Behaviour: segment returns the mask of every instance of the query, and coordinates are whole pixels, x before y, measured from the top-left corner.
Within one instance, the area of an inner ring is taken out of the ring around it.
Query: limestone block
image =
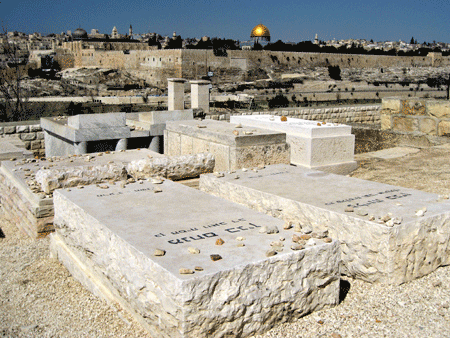
[[[433,116],[439,118],[450,118],[450,102],[448,101],[442,101],[430,100],[432,101],[427,101],[426,106],[426,110],[428,115]]]
[[[320,240],[302,250],[292,251],[288,243],[275,256],[265,257],[272,241],[282,236],[289,238],[293,230],[283,230],[283,221],[167,180],[157,186],[162,192],[154,194],[155,185],[149,182],[130,184],[124,189],[114,185],[106,192],[94,186],[83,189],[57,190],[54,195],[56,236],[52,236],[51,251],[85,287],[113,303],[118,302],[134,316],[153,337],[224,337],[231,336],[248,337],[268,330],[277,323],[289,321],[316,310],[337,304],[339,297],[339,269],[340,253],[337,241],[326,243]],[[258,231],[264,226],[277,227],[280,232],[276,236]],[[189,254],[188,247],[199,248],[200,254]],[[238,246],[237,236],[245,236],[244,246]],[[155,249],[164,252],[163,256],[154,256]],[[214,245],[218,237],[224,241],[223,245]],[[181,274],[180,270],[187,270],[190,274]],[[213,261],[211,254],[220,259]]]
[[[425,119],[420,119],[419,122],[420,132],[430,135],[436,135],[437,133],[437,122],[435,119],[427,118],[423,118]]]
[[[215,163],[214,156],[209,153],[203,153],[199,154],[161,157],[155,158],[149,158],[133,161],[127,165],[127,173],[136,179],[143,179],[158,176],[168,178],[174,180],[178,180],[197,177],[204,173],[209,173],[213,172]]]
[[[398,117],[394,116],[392,119],[392,129],[396,131],[410,132],[419,130],[418,129],[418,123],[417,119],[412,118]]]
[[[25,125],[21,126],[16,126],[16,133],[28,133],[29,131],[29,126]]]
[[[122,127],[126,125],[126,117],[125,113],[104,113],[100,114],[84,114],[80,115],[70,116],[67,121],[67,125],[72,128],[79,129],[96,129],[114,127]]]
[[[206,192],[272,215],[274,210],[278,211],[277,216],[287,221],[297,222],[304,227],[311,227],[313,231],[327,229],[330,237],[338,239],[342,245],[342,273],[369,282],[379,282],[389,284],[400,284],[430,273],[439,267],[450,264],[450,201],[440,200],[438,195],[399,187],[285,165],[275,165],[256,172],[237,170],[235,174],[226,174],[220,178],[209,174],[200,176],[200,189]],[[427,210],[423,216],[417,216],[417,211],[423,208]],[[391,217],[393,222],[389,223]]]
[[[33,133],[24,133],[20,134],[20,139],[24,141],[32,141],[36,139],[36,133],[32,132]]]
[[[38,132],[42,131],[42,129],[40,125],[38,124],[36,125],[31,125],[29,126],[30,130],[30,132]]]
[[[425,99],[413,98],[415,99],[408,98],[410,99],[402,99],[399,114],[408,115],[426,115],[426,101]]]
[[[40,131],[38,132],[36,132],[36,139],[39,140],[44,140],[44,132]]]
[[[31,141],[30,148],[32,150],[36,150],[41,148],[41,141],[39,140],[34,140],[36,141]]]
[[[127,175],[125,167],[120,164],[110,163],[112,164],[98,165],[83,167],[84,166],[68,167],[62,166],[57,168],[41,169],[37,171],[35,178],[43,191],[48,194],[52,193],[55,189],[82,186],[93,184],[98,184],[110,180],[117,181],[126,179]]]
[[[386,114],[393,113],[398,113],[401,109],[401,100],[402,99],[393,97],[391,98],[383,98],[382,101],[381,110],[386,110]]]
[[[4,126],[4,134],[12,134],[16,133],[16,127],[14,126]]]
[[[438,135],[441,136],[450,136],[450,121],[440,121],[438,125]]]
[[[391,116],[389,114],[385,114],[384,111],[381,115],[381,129],[383,130],[387,130],[391,129]]]

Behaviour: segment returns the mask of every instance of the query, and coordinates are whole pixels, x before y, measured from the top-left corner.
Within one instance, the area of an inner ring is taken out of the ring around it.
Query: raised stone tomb
[[[98,184],[105,188],[101,183],[110,182],[119,182],[124,185],[130,180],[142,180],[157,176],[165,177],[176,180],[197,177],[202,173],[214,171],[214,157],[210,154],[203,154],[169,157],[151,151],[146,149],[117,152],[96,153],[82,156],[56,157],[38,159],[26,159],[1,162],[0,171],[0,189],[1,203],[5,217],[15,224],[31,237],[42,237],[53,231],[53,206],[52,195],[54,190],[60,188],[82,188],[87,185]]]
[[[189,154],[203,152],[209,152],[214,155],[216,163],[215,170],[234,170],[240,168],[272,164],[284,163],[289,164],[290,160],[289,146],[286,142],[286,134],[284,133],[257,128],[245,127],[237,128],[229,123],[211,120],[195,121],[181,121],[167,122],[164,137],[164,151],[166,155],[172,155]]]
[[[389,284],[399,284],[426,275],[440,266],[450,264],[450,202],[437,195],[400,187],[331,174],[298,167],[282,165],[275,165],[256,172],[251,170],[244,172],[240,170],[233,174],[227,174],[219,178],[213,175],[202,175],[200,181],[200,189],[207,192],[247,206],[254,209],[297,223],[304,228],[313,231],[329,230],[329,236],[341,241],[342,263],[342,273],[357,278],[370,282],[379,282]]]
[[[116,185],[104,190],[92,185],[84,189],[58,190],[54,193],[56,233],[51,236],[51,248],[54,255],[92,292],[124,307],[155,337],[209,337],[248,336],[269,330],[274,324],[292,320],[313,311],[338,304],[339,284],[339,244],[331,239],[311,239],[301,247],[291,248],[293,230],[283,230],[283,221],[166,179],[161,185],[149,182],[131,184],[123,188]]]
[[[243,116],[230,116],[230,124],[241,124],[246,126],[262,128],[286,133],[286,141],[290,145],[291,155],[291,163],[308,168],[340,174],[346,174],[356,169],[357,164],[354,158],[355,136],[351,134],[351,126],[341,124],[304,120],[295,118],[285,117],[286,121],[283,121],[281,116],[261,115],[247,115]]]

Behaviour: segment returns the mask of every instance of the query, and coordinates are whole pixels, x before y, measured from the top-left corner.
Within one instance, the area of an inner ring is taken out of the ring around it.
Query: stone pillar
[[[191,108],[195,109],[196,108],[202,108],[205,114],[209,113],[210,94],[209,87],[211,82],[204,80],[196,80],[190,81],[191,87]]]
[[[74,143],[75,150],[75,154],[78,155],[86,154],[87,152],[87,141],[82,141],[84,142],[80,142]]]
[[[161,153],[160,146],[161,148],[161,140],[162,136],[153,136],[150,143],[149,149],[152,151],[159,153]]]
[[[181,78],[169,78],[167,79],[168,83],[168,110],[184,110],[184,83],[187,81]]]
[[[125,138],[123,139],[119,139],[116,145],[115,151],[126,150],[127,150],[128,140],[129,139]]]

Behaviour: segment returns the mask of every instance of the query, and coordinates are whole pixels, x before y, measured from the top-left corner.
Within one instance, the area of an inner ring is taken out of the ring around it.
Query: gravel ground
[[[0,337],[149,337],[139,325],[123,311],[113,308],[84,289],[58,261],[49,258],[48,239],[33,240],[20,233],[14,225],[0,219]],[[342,300],[339,306],[319,311],[289,323],[278,325],[261,337],[450,337],[450,267],[442,267],[426,277],[398,286],[386,286],[368,283],[344,277],[341,282]],[[351,176],[442,194],[450,194],[450,147],[435,147],[420,150],[420,152],[395,159],[385,160],[369,158],[359,155],[361,165]]]

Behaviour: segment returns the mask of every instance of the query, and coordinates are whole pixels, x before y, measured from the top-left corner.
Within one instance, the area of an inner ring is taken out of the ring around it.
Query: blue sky
[[[73,30],[80,26],[89,32],[93,28],[99,29],[101,33],[110,33],[114,25],[118,28],[119,33],[126,34],[131,23],[135,33],[155,32],[164,35],[171,35],[175,30],[182,38],[206,36],[248,40],[252,28],[259,23],[265,24],[271,32],[272,40],[295,41],[313,40],[316,32],[321,40],[355,38],[372,39],[376,41],[399,40],[409,41],[413,35],[419,42],[428,41],[450,42],[450,27],[449,23],[450,1],[438,0],[373,0],[369,2],[344,0],[286,0],[270,1],[266,0],[252,1],[224,0],[220,1],[206,0],[108,0],[71,0],[0,0],[0,20],[10,30],[22,31],[27,33],[38,32],[45,34]]]

